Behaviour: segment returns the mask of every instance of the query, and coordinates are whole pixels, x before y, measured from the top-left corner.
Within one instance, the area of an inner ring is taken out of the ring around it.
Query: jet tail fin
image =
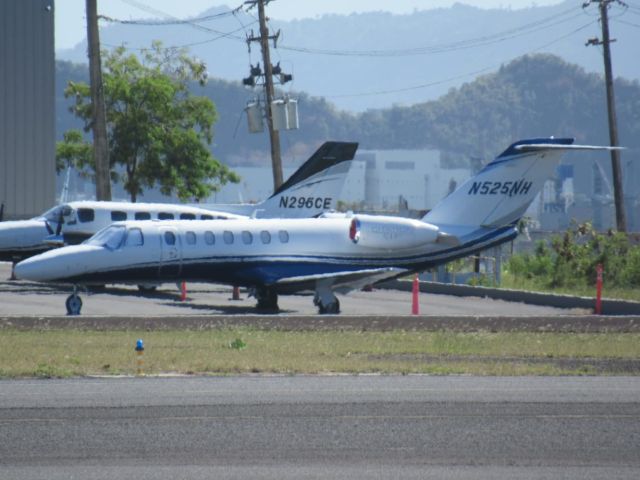
[[[325,211],[336,208],[337,199],[341,192],[359,143],[329,141],[320,146],[316,152],[274,192],[272,196],[255,207],[260,218],[297,217],[313,217]]]
[[[465,182],[458,189],[442,200],[424,217],[423,221],[436,225],[455,225],[479,227],[501,227],[515,224],[520,219],[543,186],[545,181],[552,175],[564,152],[572,150],[611,150],[619,147],[604,147],[585,145],[573,145],[573,138],[539,138],[519,141],[513,144],[495,159],[484,167],[478,174]]]

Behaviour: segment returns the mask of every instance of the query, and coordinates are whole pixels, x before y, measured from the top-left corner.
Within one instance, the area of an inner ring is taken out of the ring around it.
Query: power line
[[[360,56],[379,57],[420,55],[441,53],[463,49],[478,47],[500,42],[521,36],[537,32],[572,20],[582,16],[582,12],[567,18],[557,19],[575,11],[575,7],[555,15],[551,16],[514,28],[493,34],[439,45],[424,46],[405,49],[381,50],[341,50],[319,49],[307,47],[300,47],[285,45],[280,45],[282,49],[303,53],[340,56]]]
[[[189,19],[170,19],[161,21],[155,20],[146,20],[142,19],[132,20],[125,20],[109,17],[104,15],[100,15],[99,18],[108,22],[129,25],[154,26],[167,26],[191,24],[203,23],[208,21],[233,15],[243,7],[239,5],[236,9],[201,17],[196,17]]]
[[[539,51],[567,38],[598,22],[594,20],[568,33],[534,49],[525,52],[500,63],[491,65],[484,68],[445,79],[437,81],[396,89],[349,94],[329,95],[314,95],[329,98],[341,98],[358,97],[396,93],[420,89],[447,83],[464,78],[480,74],[498,67],[507,62],[513,61],[516,58]]]
[[[184,48],[188,48],[194,46],[202,45],[214,42],[221,39],[226,38],[234,37],[235,33],[246,30],[246,25],[239,28],[230,32],[223,32],[219,35],[213,38],[205,40],[194,42],[189,43],[181,45],[177,45],[162,47],[162,50],[176,50]],[[131,50],[140,51],[144,51],[148,49],[148,47],[129,47],[125,45],[127,49]],[[120,46],[102,42],[102,45],[113,48]],[[253,22],[247,25],[252,25],[257,22]],[[241,40],[243,38],[235,37]]]
[[[136,0],[120,0],[122,1],[151,14],[163,17],[170,20],[181,20],[176,17],[167,13],[154,8]],[[213,33],[222,37],[234,39],[244,42],[244,38],[228,33],[219,31],[206,26],[195,23],[190,20],[184,20],[185,24],[195,29],[208,33]]]
[[[355,50],[339,50],[319,49],[304,47],[280,45],[280,48],[301,53],[340,56],[361,56],[378,57],[422,55],[444,53],[463,49],[474,48],[502,42],[524,35],[530,34],[565,23],[581,16],[581,14],[572,15],[570,18],[558,19],[575,11],[575,7],[554,15],[517,27],[493,34],[439,45],[425,46],[406,49],[359,51]],[[106,18],[106,20],[130,25],[188,25],[208,32],[243,41],[241,37],[232,35],[237,31],[226,33],[214,30],[194,22],[199,19],[181,20],[135,0],[121,0],[150,13],[172,19],[165,22],[149,22],[141,20],[126,21]],[[226,14],[235,14],[241,7],[223,13]],[[213,17],[209,16],[201,19]]]
[[[623,20],[619,19],[612,19],[612,21],[629,26],[640,28],[640,24],[637,24]]]

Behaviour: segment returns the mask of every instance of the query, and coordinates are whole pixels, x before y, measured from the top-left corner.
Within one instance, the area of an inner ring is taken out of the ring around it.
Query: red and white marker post
[[[420,291],[419,283],[418,274],[415,274],[412,287],[412,315],[419,315],[419,289]]]
[[[596,295],[595,314],[600,315],[602,312],[602,298],[603,272],[603,264],[597,264],[596,269],[597,274],[596,287]]]

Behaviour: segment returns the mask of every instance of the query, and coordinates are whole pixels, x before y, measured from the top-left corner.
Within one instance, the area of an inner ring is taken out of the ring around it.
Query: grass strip
[[[405,331],[377,332],[352,331],[290,332],[244,328],[223,329],[202,331],[87,331],[71,330],[25,331],[7,329],[0,331],[0,377],[61,377],[95,375],[136,374],[138,358],[134,349],[137,338],[145,339],[144,374],[176,373],[217,375],[251,373],[317,374],[324,373],[344,373],[516,375],[576,375],[604,373],[636,374],[640,369],[640,334],[630,333],[621,334],[611,333],[583,334],[568,333],[412,332]],[[616,362],[635,365],[630,371],[616,372]],[[604,368],[597,363],[613,363],[611,368]]]
[[[507,272],[502,274],[500,288],[523,290],[546,293],[559,294],[587,297],[596,297],[596,291],[595,286],[581,286],[577,285],[569,287],[550,287],[547,279],[536,277],[529,279],[518,276],[517,277]],[[631,287],[627,288],[615,287],[611,287],[605,283],[602,294],[603,298],[636,301],[640,302],[640,289]]]

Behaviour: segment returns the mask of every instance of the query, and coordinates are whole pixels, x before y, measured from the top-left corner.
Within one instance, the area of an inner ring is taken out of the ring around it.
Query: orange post
[[[412,315],[419,315],[419,283],[418,274],[415,274],[412,287]]]
[[[186,283],[187,282],[183,281],[181,283],[181,301],[186,301],[187,295]]]
[[[595,314],[601,315],[602,311],[602,298],[601,300],[602,295],[603,273],[603,265],[599,263],[596,267],[597,276],[596,285],[596,295]]]
[[[238,286],[234,286],[233,288],[232,299],[233,300],[235,301],[240,300],[240,290]]]

